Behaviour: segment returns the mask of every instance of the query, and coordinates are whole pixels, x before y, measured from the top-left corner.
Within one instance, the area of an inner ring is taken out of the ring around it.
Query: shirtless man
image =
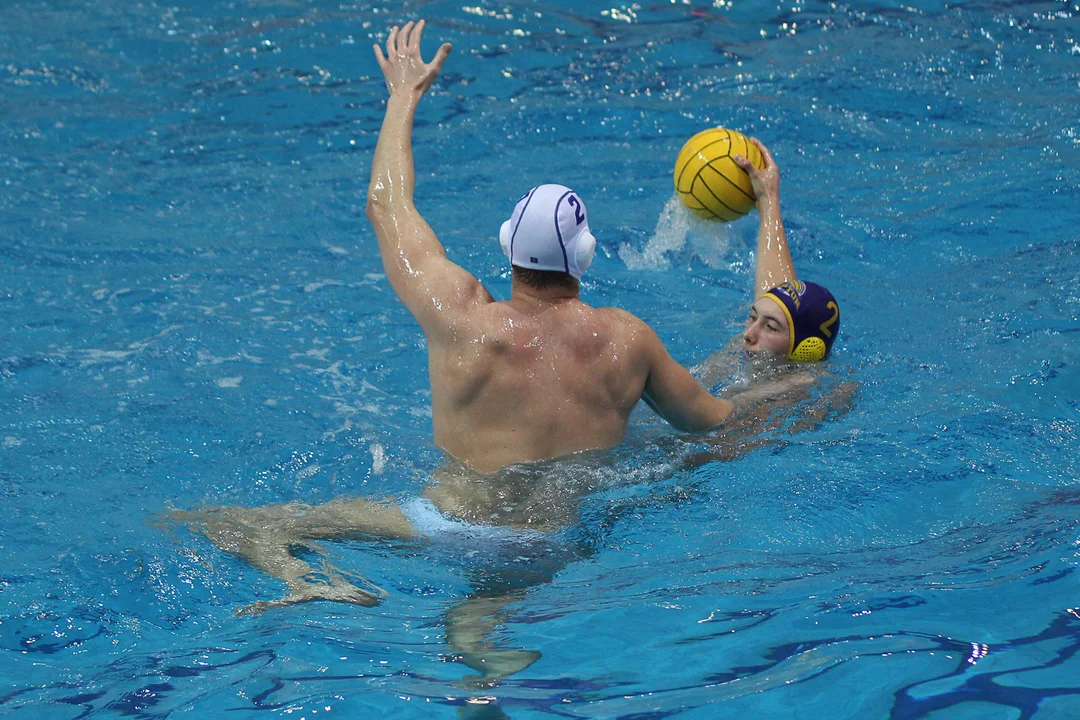
[[[419,323],[427,341],[435,444],[482,474],[513,463],[546,459],[588,449],[611,447],[623,440],[630,412],[642,398],[678,430],[706,430],[723,422],[732,413],[732,403],[712,397],[666,350],[654,331],[638,318],[618,308],[593,308],[579,300],[579,279],[590,263],[595,246],[584,202],[578,194],[561,185],[541,185],[523,196],[499,236],[514,269],[510,301],[497,302],[476,278],[448,259],[442,246],[413,203],[414,173],[411,148],[412,121],[419,101],[437,75],[451,47],[444,44],[429,64],[421,60],[420,43],[424,22],[391,29],[385,54],[374,48],[390,94],[373,162],[367,212],[377,237],[387,277],[394,290]]]

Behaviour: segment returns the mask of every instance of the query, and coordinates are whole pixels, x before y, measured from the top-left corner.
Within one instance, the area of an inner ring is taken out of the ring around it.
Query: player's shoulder
[[[659,337],[649,324],[634,314],[624,309],[615,307],[595,308],[597,320],[611,332],[619,334],[627,342],[644,346],[649,346],[660,343]]]
[[[600,320],[622,326],[632,329],[643,327],[648,327],[647,323],[632,313],[622,308],[614,307],[599,307],[592,310]]]

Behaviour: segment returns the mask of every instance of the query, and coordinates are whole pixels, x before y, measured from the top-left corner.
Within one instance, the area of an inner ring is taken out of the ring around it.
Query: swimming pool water
[[[15,1],[0,7],[0,491],[0,716],[47,718],[269,715],[295,717],[538,717],[1063,718],[1080,716],[1080,501],[1078,464],[1080,283],[1080,5],[1074,2],[489,3],[183,2],[167,3]],[[385,91],[370,49],[391,24],[426,16],[425,53],[446,39],[456,47],[416,120],[417,203],[454,258],[504,299],[510,287],[496,232],[521,193],[536,182],[565,182],[585,197],[600,250],[582,289],[587,303],[623,306],[653,324],[677,360],[695,365],[738,332],[751,284],[754,219],[675,234],[661,219],[672,194],[670,168],[684,139],[707,125],[732,126],[765,140],[781,165],[783,210],[799,274],[830,286],[845,308],[832,373],[860,383],[851,412],[731,460],[678,469],[699,446],[641,410],[602,475],[637,481],[596,491],[567,535],[588,551],[511,604],[495,638],[503,647],[540,652],[537,663],[483,692],[466,688],[445,636],[446,616],[472,591],[473,569],[419,544],[326,543],[333,561],[391,592],[378,608],[316,603],[235,618],[236,607],[281,595],[281,585],[159,514],[209,504],[321,503],[340,496],[413,497],[442,458],[432,444],[423,336],[388,288],[362,207]]]

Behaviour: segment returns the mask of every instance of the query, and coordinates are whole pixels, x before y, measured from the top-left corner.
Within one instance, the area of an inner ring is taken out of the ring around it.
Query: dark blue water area
[[[627,717],[1061,718],[1080,715],[1080,496],[1078,492],[1080,217],[1080,7],[1072,2],[485,3],[80,3],[8,2],[0,10],[0,491],[0,715],[52,718],[268,713],[301,717]],[[491,642],[541,653],[538,662],[481,692],[462,685],[467,669],[446,639],[448,619],[477,586],[477,563],[418,543],[326,542],[327,559],[388,591],[377,608],[318,602],[237,618],[237,607],[281,596],[283,585],[166,518],[169,509],[415,496],[442,457],[432,443],[424,337],[390,290],[362,208],[386,91],[370,49],[394,22],[427,17],[425,53],[450,40],[455,49],[416,118],[417,204],[454,259],[505,299],[510,280],[496,233],[521,193],[540,181],[570,184],[587,202],[599,253],[582,286],[586,302],[624,307],[652,323],[677,360],[695,365],[738,333],[750,294],[755,221],[683,224],[672,202],[671,165],[684,140],[705,126],[732,126],[767,142],[781,168],[784,215],[799,276],[827,284],[841,302],[843,327],[824,387],[858,383],[851,408],[798,433],[785,415],[739,452],[719,453],[700,439],[677,435],[642,407],[623,446],[594,475],[578,522],[558,536],[580,555],[508,605]]]

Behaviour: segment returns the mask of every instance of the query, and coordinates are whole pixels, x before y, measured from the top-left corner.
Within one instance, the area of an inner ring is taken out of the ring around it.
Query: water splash
[[[629,270],[665,269],[671,266],[673,260],[688,265],[695,257],[710,268],[728,267],[724,259],[731,245],[732,233],[730,224],[702,219],[693,214],[679,199],[675,194],[667,202],[658,219],[653,234],[643,250],[639,251],[624,242],[617,252]]]

